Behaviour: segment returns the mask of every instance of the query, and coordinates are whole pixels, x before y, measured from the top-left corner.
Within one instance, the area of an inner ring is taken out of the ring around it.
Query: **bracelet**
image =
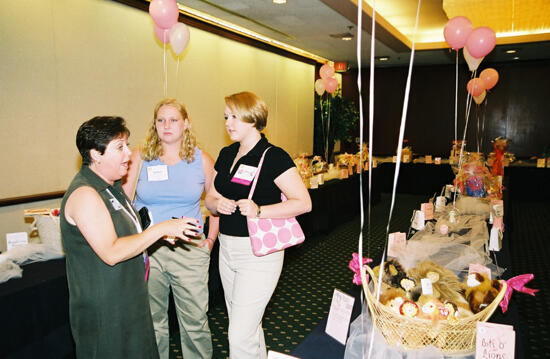
[[[258,206],[257,209],[256,218],[259,218],[261,214],[261,206]]]

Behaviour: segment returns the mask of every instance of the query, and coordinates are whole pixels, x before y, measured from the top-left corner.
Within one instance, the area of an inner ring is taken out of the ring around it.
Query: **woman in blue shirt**
[[[195,136],[191,133],[191,126],[185,106],[174,99],[164,99],[155,106],[153,121],[149,129],[145,143],[141,148],[133,151],[131,166],[124,191],[131,197],[135,185],[135,206],[138,210],[144,206],[148,208],[154,223],[172,218],[189,217],[198,219],[200,227],[196,237],[189,242],[179,242],[174,245],[160,244],[149,249],[151,261],[148,284],[149,288],[151,309],[160,357],[162,359],[168,359],[169,354],[168,296],[171,287],[173,294],[179,325],[183,358],[212,358],[211,336],[206,312],[208,308],[208,271],[210,260],[210,253],[218,231],[218,218],[210,216],[208,236],[204,235],[202,230],[204,226],[199,202],[204,191],[209,192],[213,175],[213,160],[209,155],[197,147]]]

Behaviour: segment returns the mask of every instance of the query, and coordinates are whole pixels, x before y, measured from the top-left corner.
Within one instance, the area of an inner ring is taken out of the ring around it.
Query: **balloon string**
[[[178,93],[179,85],[178,87],[179,81],[179,72],[180,60],[180,56],[177,56],[176,73],[176,77],[175,75],[176,81],[176,96],[174,97],[178,98]]]
[[[371,217],[371,197],[372,179],[373,133],[374,109],[374,82],[375,52],[375,48],[376,10],[376,1],[372,0],[372,6],[371,29],[370,66],[369,91],[369,185],[368,226],[368,236],[367,240],[368,248],[368,253],[370,254],[371,225],[370,221]],[[362,251],[363,247],[362,238],[362,227],[361,229],[359,243],[359,259],[361,274],[363,270],[363,260]],[[367,358],[370,358],[373,350],[374,332],[374,327],[371,323],[372,328],[369,343],[369,348]],[[358,20],[362,18],[362,0],[358,1]],[[358,22],[358,34],[361,30],[359,20]],[[363,130],[362,129],[359,136],[363,136]],[[358,48],[360,43],[359,36],[358,38]],[[358,57],[360,57],[359,48],[358,50]],[[360,62],[358,59],[358,66],[360,66]],[[362,105],[359,109],[362,110]],[[380,280],[381,276],[377,279]]]
[[[164,83],[164,96],[166,99],[167,95],[167,83],[168,81],[167,70],[166,51],[167,53],[166,42],[166,31],[163,31],[163,63]]]
[[[360,181],[360,228],[358,246],[359,263],[360,267],[360,273],[363,273],[363,239],[364,217],[363,190],[363,122],[363,112],[362,89],[361,68],[362,58],[361,54],[362,22],[362,1],[358,1],[357,24],[357,62],[358,66],[357,83],[359,102],[360,145],[360,149],[359,166],[361,166],[359,179]],[[369,152],[369,180],[368,203],[368,232],[367,237],[368,253],[370,258],[370,221],[371,199],[371,176],[372,168],[371,164],[372,152]],[[365,318],[365,306],[361,305],[361,309],[362,317]],[[361,324],[362,332],[365,332],[365,321],[362,319]],[[364,299],[362,290],[361,292],[360,299],[362,304]],[[372,142],[369,142],[369,146],[371,146]],[[373,52],[371,45],[371,53]],[[364,354],[364,350],[360,351]]]
[[[458,121],[458,72],[458,50],[456,50],[456,56],[455,75],[455,144],[456,142],[457,131],[458,125],[457,126]]]
[[[488,99],[486,96],[485,102],[483,106],[482,115],[482,121],[481,140],[481,147],[483,148],[485,136],[485,128],[486,112],[488,100]]]
[[[466,102],[465,125],[462,140],[459,158],[458,169],[457,175],[459,173],[460,173],[462,165],[465,143],[466,136],[470,114],[471,107],[472,101],[472,96],[468,91]],[[455,206],[456,202],[457,190],[455,189],[453,197],[453,207]],[[472,79],[475,75],[475,70],[472,75]]]

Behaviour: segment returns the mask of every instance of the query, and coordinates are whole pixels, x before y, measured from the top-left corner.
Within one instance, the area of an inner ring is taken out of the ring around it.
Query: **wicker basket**
[[[412,318],[399,315],[386,306],[377,301],[366,280],[364,270],[362,276],[363,289],[365,293],[368,306],[375,326],[381,333],[389,346],[400,346],[406,349],[421,349],[427,346],[431,345],[439,349],[446,355],[463,355],[471,353],[475,350],[476,336],[476,322],[481,321],[488,321],[502,299],[506,291],[506,282],[501,280],[501,290],[493,302],[480,312],[467,318],[460,319],[456,322],[439,321],[435,323],[428,319]],[[370,267],[365,266],[371,278],[375,277]],[[374,287],[372,291],[376,292],[376,286],[374,278],[373,281]]]

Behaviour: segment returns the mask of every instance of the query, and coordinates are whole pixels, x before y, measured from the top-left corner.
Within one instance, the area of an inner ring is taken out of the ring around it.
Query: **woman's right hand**
[[[200,227],[198,219],[192,218],[187,218],[185,217],[181,219],[173,219],[162,222],[157,225],[162,226],[161,230],[163,234],[165,240],[174,245],[176,239],[182,239],[186,241],[191,240],[187,237],[196,237],[200,231]]]
[[[216,210],[218,214],[230,215],[235,212],[235,211],[237,207],[236,201],[220,196],[217,200]]]

